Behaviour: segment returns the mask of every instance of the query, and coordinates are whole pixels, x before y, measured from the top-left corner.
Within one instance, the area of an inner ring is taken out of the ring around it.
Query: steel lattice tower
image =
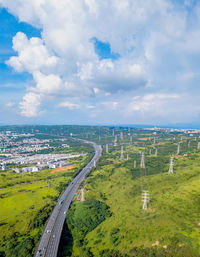
[[[121,146],[121,152],[120,159],[124,159],[123,146]]]
[[[143,204],[142,208],[143,210],[147,210],[147,204],[148,204],[150,200],[149,195],[149,191],[147,190],[143,190],[142,193],[142,200]]]
[[[156,147],[155,152],[155,156],[159,155],[158,154],[158,149]]]
[[[106,151],[107,155],[109,152],[108,148],[108,144],[106,144]]]
[[[137,164],[136,160],[134,160],[134,168],[136,168],[136,164]]]
[[[200,147],[200,142],[198,142],[197,148],[199,151]]]
[[[171,157],[170,160],[168,173],[173,173],[173,169],[174,159],[175,158]]]
[[[180,143],[178,143],[177,148],[177,155],[179,155],[180,151]]]
[[[145,159],[144,152],[142,152],[141,155],[141,159],[140,168],[145,168]]]
[[[120,135],[120,139],[123,140],[123,132],[121,130]]]
[[[114,146],[117,146],[117,135],[115,135],[114,144]]]

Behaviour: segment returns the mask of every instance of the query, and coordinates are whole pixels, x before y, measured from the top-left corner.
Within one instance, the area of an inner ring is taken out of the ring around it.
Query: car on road
[[[64,201],[65,200],[61,200],[59,203],[59,205],[62,205]]]
[[[47,230],[47,233],[51,233],[51,230]]]

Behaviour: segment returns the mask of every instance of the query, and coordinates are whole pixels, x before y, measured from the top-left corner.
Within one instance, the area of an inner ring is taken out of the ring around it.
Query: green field
[[[36,246],[38,242],[46,221],[57,200],[60,195],[76,174],[88,161],[91,157],[91,149],[86,146],[82,147],[78,146],[81,154],[83,150],[87,155],[73,159],[70,159],[70,163],[75,167],[69,170],[51,174],[51,170],[44,170],[40,172],[23,174],[17,174],[10,171],[4,172],[0,172],[0,249],[0,256],[18,256],[22,257],[33,256]],[[79,153],[76,151],[72,151],[72,153]],[[64,152],[62,149],[58,152]]]
[[[200,256],[200,217],[199,213],[200,199],[200,154],[194,149],[188,152],[188,156],[175,156],[174,169],[174,174],[168,174],[169,162],[169,142],[160,142],[157,146],[162,154],[157,156],[150,155],[146,157],[146,170],[140,169],[139,164],[135,170],[133,167],[133,160],[137,158],[138,164],[140,157],[137,152],[143,148],[137,141],[133,147],[125,143],[125,157],[127,152],[132,157],[128,160],[119,160],[120,152],[120,147],[110,147],[110,154],[104,154],[101,159],[96,171],[92,173],[85,187],[85,194],[86,202],[75,202],[72,206],[72,211],[68,215],[67,224],[74,240],[69,250],[72,256],[164,256],[181,256],[195,257]],[[102,221],[98,219],[99,210],[94,211],[92,221],[87,220],[89,213],[83,216],[80,212],[78,219],[75,211],[77,210],[92,200],[96,200],[107,205],[111,214]],[[142,203],[141,198],[143,189],[149,190],[150,196],[150,202],[146,211],[142,211]],[[90,223],[96,222],[94,226],[89,229],[82,228],[80,224]],[[68,256],[69,252],[66,251],[59,256]],[[175,143],[172,152],[176,149]]]
[[[103,154],[95,169],[93,168],[85,186],[85,202],[80,202],[75,198],[69,210],[63,231],[58,256],[62,257],[130,257],[134,256],[143,257],[200,257],[200,250],[200,162],[200,152],[197,148],[199,133],[195,136],[178,132],[160,131],[155,132],[147,130],[122,128],[86,126],[37,126],[33,127],[10,127],[11,130],[31,132],[32,129],[52,135],[56,134],[68,136],[72,133],[77,137],[97,142],[103,146]],[[66,172],[51,174],[49,170],[38,173],[22,175],[6,172],[0,172],[0,203],[1,207],[0,220],[0,239],[1,245],[0,256],[7,257],[32,257],[47,219],[60,194],[73,177],[90,158],[93,152],[91,148],[85,148],[71,140],[74,153],[88,152],[87,156],[71,161],[75,168]],[[142,210],[142,190],[149,190],[150,200],[147,211]],[[141,157],[140,152],[145,151],[145,159],[146,169],[141,169],[139,165]],[[174,156],[174,174],[168,174],[170,156]],[[68,153],[69,149],[58,148],[53,151],[59,153]],[[176,155],[177,145],[182,138],[180,154]],[[117,147],[113,145],[114,138],[113,132],[118,135]],[[124,160],[120,159],[122,145],[124,149]],[[109,154],[105,153],[105,144],[109,144]],[[123,130],[123,140],[118,137]],[[155,149],[158,149],[158,156],[155,156]],[[40,139],[48,136],[40,134]],[[60,142],[54,142],[54,146],[58,146]],[[138,167],[134,168],[135,159]],[[126,159],[128,153],[129,160]]]

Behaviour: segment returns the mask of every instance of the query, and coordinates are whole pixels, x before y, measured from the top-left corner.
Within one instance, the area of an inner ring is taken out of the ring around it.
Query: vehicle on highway
[[[51,233],[51,230],[47,230],[47,233]]]
[[[65,200],[63,200],[59,202],[59,205],[62,205],[64,201]]]

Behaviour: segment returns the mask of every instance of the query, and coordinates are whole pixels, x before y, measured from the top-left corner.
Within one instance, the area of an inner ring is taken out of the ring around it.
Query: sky
[[[33,1],[25,0],[0,0],[0,124],[153,124],[157,125],[176,124],[200,124],[200,2],[195,0],[100,0],[37,0]]]

